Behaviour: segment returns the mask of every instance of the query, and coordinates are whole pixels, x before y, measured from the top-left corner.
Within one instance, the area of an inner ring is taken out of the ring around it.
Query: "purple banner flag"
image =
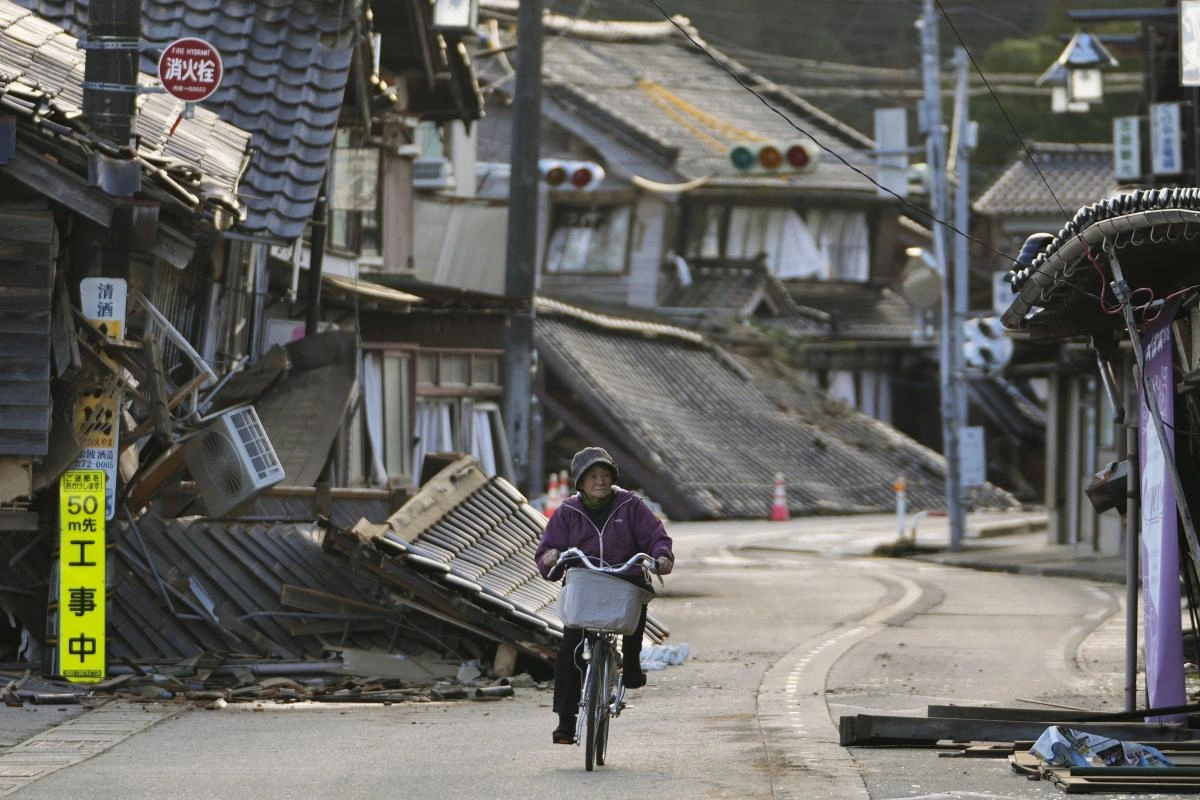
[[[1186,704],[1182,647],[1179,534],[1176,499],[1168,470],[1174,458],[1174,393],[1172,324],[1177,306],[1171,303],[1143,332],[1146,381],[1153,389],[1166,430],[1170,452],[1164,455],[1144,393],[1144,385],[1139,385],[1139,448],[1141,484],[1141,558],[1144,607],[1145,665],[1150,707],[1166,707]],[[1147,717],[1146,722],[1186,721],[1186,715]]]

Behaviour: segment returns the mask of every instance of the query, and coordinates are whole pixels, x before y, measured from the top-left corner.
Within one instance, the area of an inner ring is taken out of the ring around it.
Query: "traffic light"
[[[556,159],[539,159],[539,170],[542,182],[551,190],[576,191],[593,191],[602,183],[605,175],[603,168],[595,162],[577,161],[567,161]]]
[[[1000,372],[1008,363],[1012,356],[1014,347],[1012,339],[1008,335],[997,317],[985,317],[965,320],[962,327],[963,337],[962,345],[966,367],[977,369],[988,375]]]
[[[816,170],[819,160],[819,148],[814,142],[803,140],[784,142],[769,142],[739,143],[728,150],[729,161],[736,173],[748,175],[778,175],[809,174]]]

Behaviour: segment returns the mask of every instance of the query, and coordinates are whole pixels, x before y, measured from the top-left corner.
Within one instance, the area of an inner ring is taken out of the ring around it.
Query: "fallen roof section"
[[[349,556],[394,590],[412,595],[443,613],[459,615],[472,625],[482,625],[487,617],[493,618],[488,626],[497,636],[505,636],[521,651],[550,661],[564,629],[556,605],[560,584],[544,580],[536,569],[534,553],[547,521],[506,479],[484,475],[474,457],[464,456],[443,469],[382,525],[361,522],[353,531],[356,541],[335,533],[326,546]],[[645,632],[653,643],[661,643],[670,633],[663,624],[650,615]]]
[[[697,334],[668,326],[615,319],[539,299],[535,335],[537,349],[548,369],[547,388],[538,392],[544,407],[580,436],[610,449],[623,471],[661,505],[671,519],[767,518],[771,509],[775,473],[784,474],[792,514],[886,512],[895,508],[894,479],[904,474],[912,507],[935,509],[945,507],[945,459],[892,428],[838,402],[785,367],[762,359],[736,359]],[[1015,507],[1013,497],[990,485],[980,489],[974,501],[981,507]]]

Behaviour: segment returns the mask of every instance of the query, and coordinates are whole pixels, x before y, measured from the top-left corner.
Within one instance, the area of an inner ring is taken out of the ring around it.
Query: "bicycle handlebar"
[[[560,568],[568,559],[575,558],[579,560],[583,566],[590,570],[605,573],[619,573],[639,563],[645,573],[657,575],[661,584],[663,583],[662,576],[658,574],[657,559],[649,554],[639,552],[630,557],[624,564],[617,566],[611,566],[605,565],[601,562],[595,562],[583,552],[574,546],[561,552],[555,564],[554,570]]]

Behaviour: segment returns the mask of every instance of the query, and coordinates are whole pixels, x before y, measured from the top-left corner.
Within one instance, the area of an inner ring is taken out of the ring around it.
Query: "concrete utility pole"
[[[950,344],[953,367],[951,380],[955,406],[955,452],[961,468],[962,448],[959,433],[968,420],[968,395],[965,374],[966,355],[963,346],[963,333],[968,314],[969,258],[969,241],[964,234],[969,231],[969,163],[971,150],[974,146],[974,133],[969,117],[969,64],[966,49],[956,48],[955,56],[956,85],[954,115],[955,210],[955,227],[964,233],[955,237],[953,277],[954,297]],[[965,510],[960,469],[955,481],[957,502],[949,506],[950,539],[949,546],[951,551],[959,551],[965,530]]]
[[[921,131],[926,134],[927,180],[931,212],[935,220],[932,225],[934,255],[943,279],[942,308],[942,327],[940,341],[940,401],[945,459],[947,463],[946,492],[950,531],[950,550],[960,550],[964,527],[961,484],[958,429],[961,424],[958,399],[958,384],[961,379],[959,338],[955,317],[955,282],[949,264],[946,239],[948,231],[943,222],[947,217],[946,145],[940,94],[940,61],[938,35],[938,19],[933,0],[924,0],[922,16],[918,23],[921,32],[924,99],[920,107]]]
[[[533,353],[534,296],[536,285],[536,246],[539,191],[540,115],[544,0],[523,0],[519,5],[516,77],[515,81],[506,258],[506,296],[522,301],[508,316],[505,355],[504,416],[518,487],[530,494],[537,476],[530,473],[530,443]]]

